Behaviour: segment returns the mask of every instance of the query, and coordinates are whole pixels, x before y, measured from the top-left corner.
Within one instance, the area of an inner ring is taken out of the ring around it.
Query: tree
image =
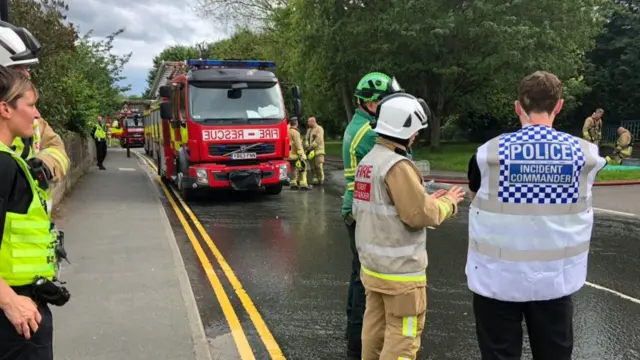
[[[396,76],[403,87],[409,92],[426,99],[432,110],[429,139],[432,146],[438,146],[443,119],[473,113],[490,115],[498,121],[497,126],[508,126],[517,83],[524,76],[536,70],[546,70],[556,73],[567,84],[567,109],[575,107],[588,87],[581,76],[585,66],[585,53],[594,47],[594,39],[601,31],[607,15],[609,0],[542,0],[537,2],[492,0],[464,1],[436,0],[431,1],[343,0],[291,0],[283,1],[253,0],[202,0],[200,4],[201,13],[214,19],[226,16],[240,19],[248,17],[258,19],[264,25],[252,30],[262,41],[246,51],[254,51],[257,46],[262,53],[273,56],[289,81],[298,82],[303,88],[305,108],[314,112],[328,129],[338,133],[352,113],[354,87],[361,76],[373,70]],[[236,51],[242,50],[234,43]]]
[[[585,97],[585,107],[581,114],[590,114],[597,107],[605,107],[607,118],[614,122],[631,118],[637,119],[640,114],[640,54],[640,14],[638,1],[622,1],[618,0],[614,12],[605,26],[605,32],[596,38],[596,48],[589,53],[590,66],[585,76],[587,85],[592,88],[591,93]]]
[[[114,112],[120,105],[120,94],[129,90],[130,86],[122,87],[116,84],[124,79],[121,75],[124,66],[130,59],[131,53],[122,56],[111,53],[114,39],[125,30],[120,29],[101,41],[94,41],[90,40],[91,32],[87,33],[78,41],[75,52],[72,56],[74,65],[70,74],[62,80],[69,88],[73,99],[71,120],[67,127],[75,131],[82,131],[86,124],[86,119],[94,119],[98,116]]]
[[[131,54],[120,56],[111,53],[114,39],[124,30],[119,30],[102,41],[96,42],[90,40],[90,33],[80,37],[73,25],[66,23],[66,13],[69,7],[61,0],[11,0],[10,5],[12,23],[26,28],[42,43],[42,49],[39,55],[40,65],[34,68],[31,75],[40,95],[37,106],[45,119],[58,130],[67,130],[85,132],[90,122],[94,121],[97,115],[109,113],[117,109],[119,96],[123,91],[127,91],[129,87],[121,87],[115,84],[124,79],[121,75],[123,67],[129,60]]]

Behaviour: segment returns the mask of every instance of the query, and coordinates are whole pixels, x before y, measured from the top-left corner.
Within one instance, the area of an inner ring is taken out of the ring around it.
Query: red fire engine
[[[164,181],[174,182],[183,198],[187,199],[199,188],[231,188],[237,190],[265,189],[268,194],[279,194],[288,180],[288,167],[289,145],[286,107],[280,84],[276,76],[267,69],[275,67],[275,63],[268,61],[238,60],[189,60],[182,62],[162,62],[149,93],[159,99],[160,105],[154,104],[144,118],[145,130],[152,135],[145,147],[156,159],[159,174]],[[299,87],[294,87],[292,92],[294,111],[299,118],[302,110]]]

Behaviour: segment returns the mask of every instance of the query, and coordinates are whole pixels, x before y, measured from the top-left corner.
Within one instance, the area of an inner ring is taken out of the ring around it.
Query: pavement
[[[105,163],[106,171],[94,170],[85,176],[61,206],[57,216],[57,225],[65,230],[67,250],[71,264],[64,263],[60,276],[71,293],[71,301],[61,308],[53,307],[55,334],[54,351],[58,360],[117,359],[162,359],[207,360],[211,358],[192,290],[170,225],[159,198],[159,194],[136,156],[127,159],[124,151],[110,148]]]
[[[208,192],[185,204],[174,192],[151,180],[155,170],[151,164],[143,165],[134,153],[130,159],[111,149],[106,163],[108,171],[90,173],[63,206],[60,223],[66,228],[71,263],[62,270],[73,296],[70,304],[55,310],[57,359],[201,359],[194,354],[208,342],[212,359],[255,359],[332,360],[345,358],[346,297],[351,258],[345,227],[340,217],[343,172],[328,170],[328,185],[305,192],[285,190],[279,195],[232,192]],[[640,359],[640,335],[637,324],[640,312],[640,218],[600,212],[595,217],[587,285],[575,295],[575,360],[615,360]],[[469,202],[464,202],[459,215],[428,234],[429,269],[428,318],[418,359],[478,359],[478,353],[471,302],[464,272],[467,247],[467,215]],[[527,344],[523,359],[532,359]]]

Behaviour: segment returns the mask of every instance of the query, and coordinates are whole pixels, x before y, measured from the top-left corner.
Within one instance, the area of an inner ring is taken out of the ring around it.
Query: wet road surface
[[[190,202],[189,206],[226,260],[257,308],[286,359],[344,359],[346,318],[345,311],[347,287],[351,261],[346,231],[339,215],[341,202],[339,190],[326,187],[307,192],[284,190],[280,196],[220,193],[206,194],[202,200]],[[599,287],[585,286],[575,297],[575,359],[594,360],[640,359],[640,299],[640,274],[640,219],[597,214],[592,243],[588,281]],[[459,215],[440,228],[429,232],[428,245],[429,260],[428,277],[428,316],[419,359],[479,359],[475,337],[474,322],[464,271],[467,242],[467,204],[462,207]],[[200,312],[216,359],[239,359],[228,323],[194,251],[171,207],[166,206],[196,295]],[[214,257],[209,254],[214,269],[224,286],[257,359],[269,359],[269,354],[256,327]],[[601,288],[599,286],[627,295],[632,298],[625,298]],[[523,359],[531,359],[527,345]]]

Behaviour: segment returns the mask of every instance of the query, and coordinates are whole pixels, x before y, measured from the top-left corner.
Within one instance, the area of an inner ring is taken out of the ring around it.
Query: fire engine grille
[[[212,156],[223,156],[232,152],[240,150],[243,146],[247,148],[244,152],[250,153],[254,153],[254,152],[258,155],[264,155],[271,154],[275,153],[275,143],[246,143],[244,144],[226,144],[228,145],[215,144],[209,145],[209,154]]]

